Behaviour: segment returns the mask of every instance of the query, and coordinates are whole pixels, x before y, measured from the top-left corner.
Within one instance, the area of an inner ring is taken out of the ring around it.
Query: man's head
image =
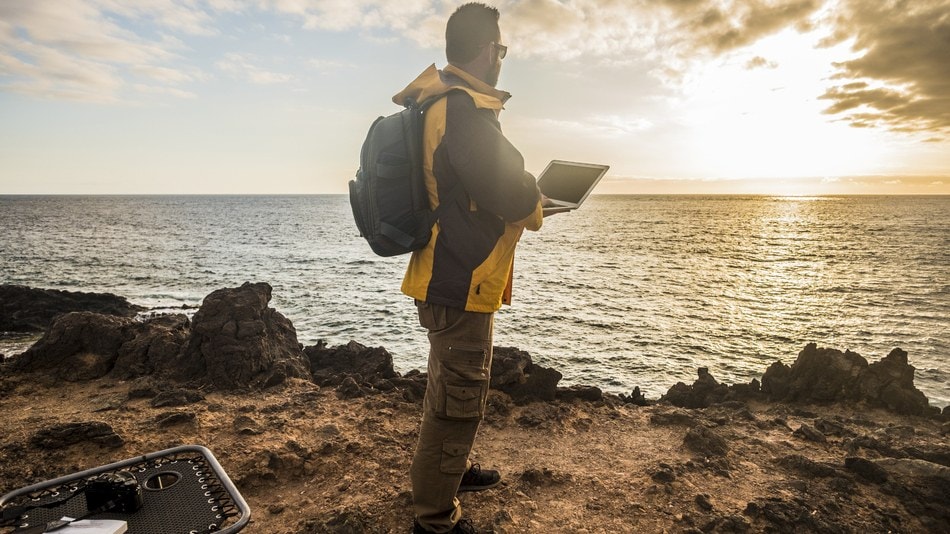
[[[501,61],[507,50],[502,44],[499,23],[499,12],[494,8],[481,3],[472,2],[461,6],[450,16],[446,28],[446,56],[449,63],[462,69],[494,87],[498,82],[501,66]]]

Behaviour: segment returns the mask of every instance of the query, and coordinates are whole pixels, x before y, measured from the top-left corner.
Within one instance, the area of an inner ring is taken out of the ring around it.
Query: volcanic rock
[[[725,439],[714,431],[701,425],[697,425],[689,430],[684,437],[684,443],[687,448],[704,456],[725,456],[729,450],[729,446]]]
[[[797,437],[818,443],[826,443],[827,439],[825,435],[809,424],[802,424],[798,429],[793,432],[793,435]]]
[[[867,481],[875,483],[882,483],[887,481],[889,476],[886,470],[872,461],[861,457],[848,457],[845,461],[845,467],[849,470],[857,474]]]
[[[777,361],[768,368],[762,380],[762,390],[770,399],[778,401],[809,402],[823,403],[864,401],[874,406],[881,406],[901,414],[914,415],[939,414],[938,409],[929,407],[926,397],[913,385],[914,367],[908,364],[906,352],[898,348],[879,362],[869,365],[867,361],[857,353],[827,348],[818,348],[815,343],[810,343],[802,350],[791,367]]]
[[[676,406],[687,408],[704,408],[715,402],[722,402],[728,395],[728,387],[718,383],[713,376],[709,373],[707,368],[698,368],[698,378],[691,387],[680,381],[670,388],[667,393],[659,400],[668,402]]]
[[[532,363],[530,353],[509,347],[494,347],[491,372],[491,387],[509,394],[516,404],[524,404],[536,401],[554,401],[557,395],[557,384],[563,375],[556,370],[548,368]]]
[[[811,477],[831,477],[837,475],[838,471],[832,467],[815,461],[799,454],[792,454],[777,459],[776,463],[781,466]]]
[[[859,399],[858,378],[867,368],[868,362],[858,354],[850,351],[841,352],[835,349],[819,349],[815,343],[810,343],[800,352],[797,359],[787,373],[777,373],[777,367],[770,367],[763,378],[763,390],[770,395],[777,383],[784,382],[786,386],[776,387],[778,391],[787,390],[783,400],[796,401],[829,402],[839,400],[854,400]]]
[[[636,385],[629,396],[622,394],[619,395],[619,399],[626,404],[632,404],[644,407],[650,405],[650,403],[640,389],[639,386]]]
[[[895,348],[881,361],[870,364],[860,383],[860,388],[863,398],[875,405],[882,405],[893,411],[903,414],[923,415],[929,411],[928,401],[925,395],[914,387],[914,378],[915,368],[908,363],[908,353],[899,348]]]
[[[29,442],[35,447],[45,449],[61,449],[77,443],[90,442],[113,448],[122,446],[124,441],[113,429],[108,423],[96,421],[79,422],[54,425],[36,432]]]
[[[104,376],[114,368],[120,347],[134,337],[138,326],[132,319],[89,312],[72,312],[58,317],[39,341],[10,363],[13,369],[19,371],[48,371],[52,377],[69,381],[90,380]]]
[[[156,374],[166,374],[168,370],[174,369],[177,358],[187,344],[190,331],[190,322],[185,314],[174,314],[172,315],[162,315],[151,318],[137,327],[133,338],[119,348],[111,376],[117,379],[129,379]]]
[[[312,378],[315,383],[322,386],[338,386],[348,377],[360,376],[359,382],[377,382],[384,379],[391,379],[396,378],[398,374],[394,371],[392,355],[383,347],[369,348],[352,340],[349,344],[327,349],[323,343],[305,348],[304,352],[309,362]]]
[[[130,304],[125,298],[109,293],[92,293],[45,289],[38,289],[17,285],[1,284],[0,289],[0,331],[17,332],[41,332],[48,328],[56,316],[66,313],[83,311],[123,317],[132,317],[145,308]]]
[[[556,389],[556,395],[559,400],[570,401],[576,399],[591,402],[601,402],[604,398],[603,392],[599,387],[575,385],[567,388],[560,387]]]
[[[310,378],[309,364],[296,337],[296,332],[291,322],[279,312],[267,306],[271,298],[272,287],[265,283],[246,283],[239,287],[216,290],[207,296],[193,319],[189,341],[176,367],[177,377],[184,380],[206,380],[216,387],[226,389],[253,387],[267,387],[281,383],[288,378]]]
[[[908,509],[937,531],[946,532],[950,524],[950,467],[918,459],[900,459],[887,458],[872,461],[874,464],[885,471],[892,482],[885,491],[898,496]]]
[[[167,407],[177,407],[200,402],[206,398],[197,391],[180,388],[162,392],[155,396],[150,403],[152,407],[156,408]]]
[[[170,412],[172,413],[163,414],[158,417],[155,422],[158,427],[163,428],[174,426],[187,423],[195,423],[197,420],[197,415],[193,412]]]

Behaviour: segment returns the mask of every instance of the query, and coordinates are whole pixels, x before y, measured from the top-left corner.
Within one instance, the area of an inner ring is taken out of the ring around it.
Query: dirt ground
[[[901,417],[886,412],[846,406],[791,406],[763,403],[730,403],[694,411],[661,404],[643,407],[611,401],[578,401],[515,405],[506,394],[492,390],[487,414],[476,443],[473,461],[502,472],[503,484],[489,491],[460,495],[465,514],[481,529],[498,533],[543,532],[606,533],[651,532],[949,532],[946,467],[950,458],[946,424],[933,419]],[[183,444],[202,444],[212,451],[252,508],[252,520],[244,533],[410,532],[412,517],[408,470],[420,417],[421,403],[408,400],[397,390],[356,399],[340,399],[336,392],[299,379],[262,392],[206,393],[203,400],[175,407],[152,407],[153,398],[129,394],[141,384],[100,379],[81,383],[48,383],[33,376],[0,376],[0,494],[46,479]],[[58,424],[92,421],[106,422],[125,443],[117,447],[81,442],[52,449],[34,445],[38,431]],[[895,470],[876,479],[877,470],[860,467],[887,458],[926,463],[935,470],[923,480],[909,480]]]

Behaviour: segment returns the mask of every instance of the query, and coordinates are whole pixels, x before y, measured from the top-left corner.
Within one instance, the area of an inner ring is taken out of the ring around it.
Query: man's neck
[[[448,74],[458,77],[473,89],[481,93],[495,97],[503,103],[509,99],[511,94],[493,87],[461,67],[451,63],[443,70]]]
[[[447,65],[458,71],[462,71],[470,77],[480,81],[481,82],[487,84],[483,76],[480,76],[470,65],[466,64],[461,64],[450,62]]]

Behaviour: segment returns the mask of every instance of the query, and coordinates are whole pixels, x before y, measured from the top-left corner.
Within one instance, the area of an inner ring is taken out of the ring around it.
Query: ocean
[[[916,369],[915,385],[938,407],[950,405],[950,196],[862,196],[816,197],[722,196],[600,196],[592,196],[579,211],[547,218],[541,231],[524,233],[515,265],[514,302],[496,315],[495,344],[528,350],[535,362],[563,372],[562,385],[591,384],[610,392],[628,393],[637,385],[650,398],[657,398],[679,380],[692,384],[698,367],[707,367],[720,382],[737,383],[757,378],[777,359],[790,365],[806,343],[855,351],[873,363],[901,346]],[[114,293],[159,312],[197,305],[212,290],[263,280],[274,287],[271,305],[294,322],[300,342],[311,345],[322,339],[332,346],[353,341],[390,350],[398,372],[425,368],[427,343],[412,301],[399,292],[406,257],[380,258],[359,238],[345,195],[310,196],[0,196],[0,282],[36,287]],[[0,335],[0,353],[15,354],[34,340]]]

